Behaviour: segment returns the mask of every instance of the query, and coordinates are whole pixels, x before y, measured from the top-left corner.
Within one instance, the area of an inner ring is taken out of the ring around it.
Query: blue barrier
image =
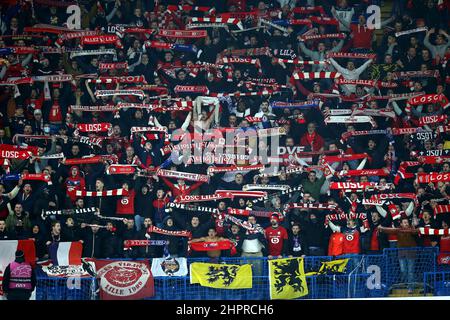
[[[374,255],[355,255],[334,257],[328,256],[309,256],[304,259],[305,272],[318,271],[322,262],[338,259],[350,258],[345,274],[327,275],[315,275],[307,277],[309,294],[301,299],[363,298],[368,297],[384,297],[389,295],[391,288],[410,279],[405,279],[400,265],[402,259],[412,259],[414,267],[413,281],[423,283],[426,293],[445,295],[450,295],[450,270],[437,272],[437,261],[438,248],[416,248],[398,249],[394,248],[384,249],[382,254]],[[228,257],[214,260],[207,258],[188,258],[188,269],[191,263],[200,262],[236,264],[251,264],[253,273],[253,287],[249,289],[228,290],[203,287],[198,284],[190,284],[190,277],[154,277],[155,296],[147,299],[152,300],[203,300],[207,299],[226,300],[269,300],[269,276],[267,258],[241,257]],[[89,300],[98,299],[98,281],[94,278],[81,278],[76,285],[68,285],[67,279],[48,277],[42,270],[38,270],[36,300]]]

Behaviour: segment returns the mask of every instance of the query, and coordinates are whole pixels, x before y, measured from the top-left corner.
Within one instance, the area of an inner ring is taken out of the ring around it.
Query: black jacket
[[[83,257],[98,258],[102,258],[102,244],[104,240],[104,234],[103,230],[99,230],[94,234],[92,231],[91,227],[86,227],[82,232],[82,240],[84,241],[83,246]]]
[[[308,255],[309,253],[308,242],[307,244],[305,233],[301,232],[295,236],[290,232],[289,231],[288,242],[288,255],[293,255],[291,256],[298,257],[304,255]]]

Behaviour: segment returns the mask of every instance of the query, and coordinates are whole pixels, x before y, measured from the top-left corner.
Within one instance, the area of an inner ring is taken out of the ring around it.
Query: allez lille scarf
[[[88,35],[81,37],[81,46],[88,45],[99,45],[112,44],[121,49],[123,46],[120,40],[117,35]]]

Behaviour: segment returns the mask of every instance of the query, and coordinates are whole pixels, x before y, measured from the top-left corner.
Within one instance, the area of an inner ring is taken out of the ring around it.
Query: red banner
[[[446,182],[450,181],[450,173],[442,173],[444,174],[438,173],[420,173],[417,175],[417,179],[418,183],[430,183],[440,182],[438,181]]]
[[[95,260],[95,262],[98,278],[99,276],[100,296],[100,300],[138,300],[154,296],[154,281],[148,261],[135,261]]]
[[[207,242],[194,242],[190,244],[192,250],[197,251],[208,251],[223,250],[227,250],[232,249],[233,245],[228,239],[227,241]]]

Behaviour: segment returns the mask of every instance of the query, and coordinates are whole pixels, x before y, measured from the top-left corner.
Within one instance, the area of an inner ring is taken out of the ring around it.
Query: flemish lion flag
[[[337,260],[321,262],[322,264],[318,272],[310,272],[305,275],[307,276],[315,275],[328,274],[332,274],[343,273],[346,271],[346,267],[348,263],[349,259],[341,259]]]
[[[202,286],[223,289],[243,289],[252,288],[252,270],[250,264],[240,265],[217,264],[201,263],[192,263],[190,266],[190,283],[194,284],[198,283]]]
[[[270,299],[294,299],[299,298],[308,294],[308,288],[304,270],[304,260],[301,258],[289,258],[285,259],[277,259],[269,261],[269,265]]]

